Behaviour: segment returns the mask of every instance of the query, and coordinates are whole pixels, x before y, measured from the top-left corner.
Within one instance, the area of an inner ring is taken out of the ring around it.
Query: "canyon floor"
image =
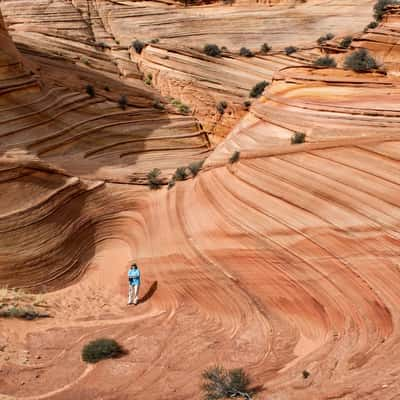
[[[29,1],[1,0],[0,9],[0,313],[12,307],[32,309],[49,317],[32,320],[0,318],[0,400],[182,400],[203,398],[201,373],[213,364],[246,370],[258,400],[400,400],[400,133],[400,44],[400,7],[390,7],[376,28],[364,28],[372,19],[372,1],[282,1],[219,3],[186,7],[175,1],[41,0]],[[82,362],[81,351],[86,342],[103,337],[116,339],[127,352],[122,357],[91,364]],[[357,73],[342,67],[346,56],[360,48],[367,48],[380,67],[372,72]],[[133,259],[143,271],[139,305],[127,306],[127,269]],[[176,169],[203,162],[201,171],[167,187]],[[313,61],[327,53],[337,61],[337,68],[316,68]],[[208,57],[201,49],[209,42],[227,47],[219,57]],[[147,173],[159,168],[161,189],[150,191]],[[264,79],[268,85],[259,98],[249,98],[249,90]],[[130,44],[134,39],[146,42],[139,54]],[[305,134],[305,143],[290,143],[296,132]],[[336,36],[319,45],[315,41],[330,31]],[[253,57],[240,56],[239,49],[245,46],[255,53]],[[344,37],[353,36],[349,48],[339,45]],[[266,54],[259,50],[264,42],[273,48]],[[297,52],[288,55],[284,47],[297,46]],[[222,113],[216,108],[222,100],[228,104]]]

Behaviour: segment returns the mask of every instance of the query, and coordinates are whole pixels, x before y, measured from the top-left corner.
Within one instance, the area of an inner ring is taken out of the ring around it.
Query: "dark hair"
[[[131,267],[136,267],[137,269],[137,264],[135,263],[131,263]]]

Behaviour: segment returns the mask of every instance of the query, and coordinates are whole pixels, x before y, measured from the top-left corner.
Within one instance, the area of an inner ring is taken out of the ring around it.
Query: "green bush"
[[[228,103],[225,101],[220,101],[217,105],[216,107],[218,112],[221,114],[224,114],[225,110],[228,106]]]
[[[376,21],[381,21],[383,16],[385,12],[385,8],[390,5],[400,4],[399,3],[399,2],[395,0],[379,0],[375,3],[374,8],[374,17]]]
[[[254,55],[252,51],[245,47],[242,47],[239,52],[240,56],[247,57],[253,57]]]
[[[147,174],[148,186],[149,184],[150,189],[155,190],[159,189],[162,185],[162,181],[160,177],[162,171],[157,168],[155,168]]]
[[[95,95],[95,90],[93,86],[89,84],[87,85],[86,86],[86,92],[90,97],[94,97]]]
[[[205,160],[198,160],[200,161],[195,161],[189,164],[188,168],[194,177],[197,176],[197,175],[202,168],[203,164],[204,164]]]
[[[327,41],[331,40],[335,37],[332,33],[328,33],[325,35],[320,37],[317,41],[318,44],[321,45],[325,43]]]
[[[176,181],[181,181],[185,180],[188,176],[187,169],[187,167],[178,167],[175,172],[173,178]]]
[[[261,52],[263,53],[267,53],[271,51],[271,47],[266,43],[264,43],[261,47]]]
[[[379,24],[377,23],[379,22],[374,21],[370,22],[364,29],[364,33],[365,32],[370,29],[374,29],[378,27]]]
[[[174,178],[172,178],[168,183],[167,188],[168,186],[168,190],[169,190],[175,186],[176,182]]]
[[[157,38],[150,40],[151,45],[152,44],[156,44],[159,43],[159,39]]]
[[[236,397],[240,397],[250,399],[251,393],[248,387],[250,383],[249,377],[247,375],[242,369],[237,369],[227,370],[221,366],[216,366],[205,370],[202,374],[203,381],[202,388],[205,394],[204,399],[207,400],[215,400]]]
[[[335,59],[327,55],[317,59],[314,63],[314,65],[319,67],[334,68],[337,66]]]
[[[229,159],[229,163],[232,164],[233,164],[239,161],[240,159],[240,153],[239,151],[235,151],[231,156]]]
[[[258,83],[251,89],[251,90],[249,94],[251,96],[249,97],[255,98],[260,97],[264,90],[269,84],[267,81],[262,81]]]
[[[181,112],[183,114],[189,114],[191,110],[190,111],[190,107],[184,104],[180,104],[178,107],[179,112]]]
[[[352,36],[345,36],[347,37],[343,38],[339,45],[340,48],[344,48],[345,49],[349,48],[351,44],[353,39]]]
[[[291,138],[291,144],[300,144],[305,142],[306,137],[305,133],[303,133],[297,132],[293,134]]]
[[[145,84],[150,86],[152,85],[152,81],[153,77],[151,73],[148,73],[144,81]]]
[[[289,46],[285,48],[285,54],[289,56],[290,55],[298,51],[298,48],[297,48],[293,46]]]
[[[145,43],[137,39],[132,42],[132,46],[135,50],[137,54],[141,54],[145,46]]]
[[[153,107],[158,110],[165,110],[165,107],[163,103],[162,103],[158,100],[154,100],[153,103]]]
[[[123,354],[123,350],[119,344],[112,339],[103,338],[92,341],[85,345],[82,351],[82,357],[83,361],[90,363],[96,363],[104,359],[113,358],[117,357]]]
[[[126,109],[128,102],[127,97],[124,95],[123,95],[119,98],[118,103],[119,107],[124,110]]]
[[[40,318],[48,318],[49,316],[48,314],[40,313],[36,311],[31,309],[27,309],[13,306],[5,310],[0,310],[0,318],[16,318],[28,320],[32,320]]]
[[[375,60],[369,53],[366,49],[360,49],[347,56],[344,63],[344,69],[350,69],[356,72],[366,72],[371,70],[377,68],[377,64]]]
[[[221,52],[220,48],[215,44],[206,44],[204,47],[204,53],[208,55],[208,56],[215,57],[220,56]]]

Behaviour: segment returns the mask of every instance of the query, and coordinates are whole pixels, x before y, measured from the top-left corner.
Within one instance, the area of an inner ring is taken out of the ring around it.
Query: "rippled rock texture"
[[[399,12],[394,6],[377,28],[357,35],[349,50],[338,49],[336,38],[324,47],[339,62],[336,69],[317,69],[310,65],[322,50],[305,46],[292,58],[280,53],[245,60],[232,53],[210,60],[190,45],[192,39],[171,50],[172,32],[186,32],[192,22],[195,34],[199,17],[183,22],[178,18],[204,14],[238,30],[233,17],[243,14],[244,5],[184,8],[175,4],[98,1],[41,1],[0,1],[18,51],[0,20],[0,285],[25,289],[26,293],[1,290],[0,310],[13,305],[27,304],[49,313],[52,318],[35,321],[0,319],[0,397],[31,400],[110,399],[201,399],[201,371],[214,364],[246,369],[257,392],[255,399],[286,400],[395,400],[400,392],[398,344],[399,340],[400,192],[399,90],[396,59]],[[318,21],[344,34],[369,20],[370,2],[306,2],[291,9],[266,6],[256,14],[275,16],[268,24],[281,32],[283,15],[307,18],[306,10],[319,10]],[[242,119],[213,151],[204,128],[197,118],[176,112],[167,97],[173,95],[190,104],[194,115],[202,116],[191,96],[210,109],[217,100],[229,98],[229,105],[214,132]],[[115,337],[127,351],[123,357],[88,366],[81,361],[81,348],[90,340],[101,337]],[[177,167],[208,157],[200,174],[170,187],[150,192],[145,175],[154,167],[160,168],[165,181]],[[387,70],[358,74],[341,68],[346,54],[365,45]],[[127,306],[126,270],[132,259],[142,268],[141,301],[137,307]],[[134,28],[150,37],[158,17],[162,41],[146,47],[140,56],[126,45]],[[271,85],[249,110],[234,109],[231,104],[244,98],[253,80],[271,80]],[[338,18],[347,7],[359,13],[345,21]],[[289,144],[294,133],[305,133],[305,143]],[[309,31],[296,28],[299,43],[308,40]],[[151,86],[142,82],[152,72]],[[238,162],[228,162],[236,150]],[[87,85],[94,87],[94,96],[87,92]],[[127,104],[117,104],[123,94]]]

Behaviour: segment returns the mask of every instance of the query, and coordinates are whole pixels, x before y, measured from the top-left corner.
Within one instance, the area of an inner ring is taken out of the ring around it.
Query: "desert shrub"
[[[150,189],[154,190],[159,189],[162,185],[162,181],[160,177],[162,171],[157,168],[155,168],[152,170],[147,174],[148,184],[150,188]]]
[[[251,105],[251,101],[247,100],[243,102],[243,105],[245,109],[248,109]]]
[[[332,33],[328,33],[325,35],[320,37],[317,41],[318,44],[321,45],[327,41],[331,40],[335,37]]]
[[[345,48],[345,49],[349,48],[349,47],[351,44],[353,39],[352,36],[347,36],[343,38],[339,45],[340,48]]]
[[[82,57],[81,56],[80,61],[86,65],[89,65],[89,59],[86,57]]]
[[[378,22],[374,21],[372,21],[364,28],[364,32],[365,32],[369,29],[373,29],[377,28],[378,24],[379,26]]]
[[[101,360],[110,358],[114,358],[119,356],[123,354],[123,350],[121,346],[113,339],[102,338],[92,341],[85,345],[82,351],[82,357],[83,361],[90,363],[95,363]]]
[[[108,92],[110,92],[110,90],[109,86],[105,85],[107,86],[104,86],[104,90]]]
[[[286,55],[290,55],[298,51],[298,48],[297,48],[293,46],[289,46],[285,48],[285,53]]]
[[[28,320],[32,320],[40,318],[48,318],[49,316],[48,314],[40,313],[36,311],[31,309],[27,309],[13,306],[5,310],[0,310],[0,318],[16,318]]]
[[[118,103],[119,107],[124,110],[126,109],[128,102],[127,97],[124,95],[123,95],[119,98]]]
[[[150,43],[155,44],[159,43],[159,39],[157,38],[150,40]]]
[[[315,66],[330,68],[335,68],[337,65],[335,59],[327,55],[317,59],[314,63]]]
[[[239,151],[235,151],[231,156],[229,159],[229,163],[232,164],[233,164],[239,161],[240,159],[240,153]]]
[[[360,49],[347,56],[344,63],[344,69],[350,69],[356,72],[366,72],[371,70],[377,68],[377,64],[375,60],[369,53],[366,49]]]
[[[95,45],[95,46],[100,48],[102,49],[106,49],[106,48],[110,49],[112,47],[104,42],[97,42]]]
[[[185,180],[188,176],[187,167],[178,167],[175,172],[173,178],[173,179],[177,181],[181,181]]]
[[[147,85],[151,85],[152,83],[152,81],[153,77],[151,73],[148,73],[144,81],[145,84]]]
[[[310,376],[310,374],[307,370],[303,370],[302,373],[303,378],[306,379]]]
[[[306,135],[303,133],[297,132],[293,134],[291,138],[291,144],[300,144],[305,142]]]
[[[221,114],[224,114],[225,110],[228,106],[228,103],[225,101],[220,101],[217,105],[216,107],[218,112]]]
[[[245,47],[242,47],[239,52],[240,56],[247,57],[253,57],[254,55],[252,51]]]
[[[198,160],[200,161],[195,161],[189,164],[188,168],[194,177],[197,176],[198,172],[202,169],[203,163],[204,165],[205,160]]]
[[[267,53],[271,51],[271,47],[266,43],[264,43],[263,45],[262,43],[261,49],[260,49],[262,53]]]
[[[224,52],[228,51],[228,48],[226,46],[222,46],[221,49],[221,51],[226,51]]]
[[[178,107],[179,112],[181,112],[183,114],[189,114],[191,110],[190,111],[190,107],[186,105],[181,103]]]
[[[381,21],[383,16],[385,12],[385,8],[390,5],[398,4],[398,1],[394,0],[379,0],[375,3],[374,8],[374,17],[376,21]]]
[[[137,54],[141,54],[141,53],[145,46],[145,43],[137,39],[132,42],[132,46],[135,50]]]
[[[221,366],[216,366],[205,370],[202,374],[203,381],[202,388],[205,394],[205,400],[215,400],[236,397],[240,397],[250,399],[251,394],[248,387],[250,383],[249,377],[247,375],[242,369],[237,369],[227,370]]]
[[[165,110],[165,107],[163,103],[162,103],[158,100],[154,100],[153,103],[153,107],[158,110]]]
[[[93,86],[89,84],[87,85],[86,86],[86,92],[90,97],[94,97],[95,95],[95,90]]]
[[[175,186],[176,182],[174,178],[172,178],[168,183],[167,187],[168,189],[169,190]]]
[[[209,56],[216,57],[220,55],[221,53],[221,51],[219,47],[215,44],[206,44],[203,49],[204,53],[208,55]]]
[[[255,98],[260,97],[263,92],[265,88],[269,85],[268,82],[264,81],[262,81],[258,83],[251,89],[249,96],[250,94],[250,97]]]

